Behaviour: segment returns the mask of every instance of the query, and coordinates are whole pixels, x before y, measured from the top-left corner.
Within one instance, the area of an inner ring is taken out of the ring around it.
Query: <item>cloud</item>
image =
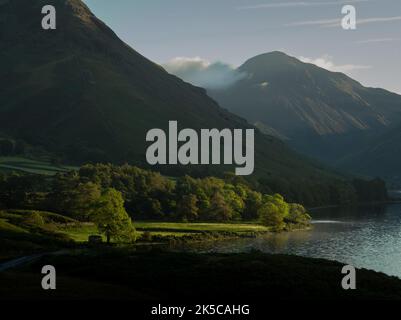
[[[332,57],[328,55],[323,55],[322,57],[316,58],[315,59],[306,57],[299,57],[299,60],[306,63],[310,63],[318,66],[319,67],[335,72],[340,72],[344,73],[355,70],[364,69],[369,69],[372,67],[370,66],[358,65],[350,64],[340,65],[336,65],[333,61],[333,57]]]
[[[315,20],[311,20],[294,22],[286,24],[284,25],[288,27],[307,26],[317,25],[320,26],[326,26],[334,24],[339,25],[340,25],[341,21],[341,18],[334,18],[336,19],[331,19]]]
[[[336,18],[336,19],[314,20],[301,21],[285,24],[285,26],[290,27],[306,26],[317,25],[321,27],[337,27],[341,26],[341,22],[342,18]],[[392,17],[375,17],[362,19],[358,19],[356,20],[357,24],[357,28],[360,25],[366,24],[377,23],[388,22],[401,21],[401,16],[394,16]]]
[[[287,2],[259,4],[246,6],[237,7],[238,10],[245,10],[260,9],[283,8],[287,8],[296,7],[294,8],[305,7],[322,6],[339,5],[352,4],[356,3],[367,2],[371,0],[345,0],[343,1],[324,1],[326,2],[318,1],[309,1]]]
[[[238,71],[233,67],[223,62],[214,62],[212,63],[199,57],[192,58],[184,57],[177,57],[162,65],[168,72],[179,77],[185,81],[197,86],[199,86],[208,89],[217,89],[226,88],[232,85],[246,76],[247,75]]]
[[[391,42],[396,41],[399,39],[391,38],[377,38],[375,39],[371,39],[356,41],[356,43],[361,44],[377,43],[386,42]]]

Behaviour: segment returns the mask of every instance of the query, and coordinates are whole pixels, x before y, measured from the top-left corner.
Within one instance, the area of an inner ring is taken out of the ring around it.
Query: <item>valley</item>
[[[142,50],[145,43],[164,43],[163,55],[176,43],[163,34],[165,28],[156,24],[165,18],[166,7],[146,22],[127,16],[126,22],[139,23],[129,36],[118,30],[121,37],[93,13],[84,0],[0,0],[0,300],[124,300],[133,302],[192,301],[205,299],[262,301],[308,299],[401,299],[400,245],[400,205],[390,204],[388,189],[400,190],[401,172],[401,96],[383,89],[366,87],[343,73],[329,71],[278,51],[264,53],[249,59],[236,69],[221,63],[208,63],[199,58],[175,58],[175,62],[195,63],[202,72],[216,66],[224,74],[210,73],[215,84],[223,80],[224,85],[212,88],[195,86],[168,72],[158,63],[134,49],[129,43]],[[344,263],[357,266],[358,290],[343,290],[341,283]],[[41,271],[46,264],[57,269],[57,290],[41,290]],[[41,8],[51,3],[53,26],[43,29]],[[260,52],[243,44],[244,53]],[[212,41],[202,48],[215,48]],[[182,15],[177,11],[171,16],[177,19]]]
[[[217,90],[209,88],[208,93],[223,107],[243,117],[266,133],[275,136],[284,141],[296,150],[310,157],[349,173],[373,177],[378,176],[389,178],[390,170],[395,177],[401,172],[401,167],[393,162],[395,158],[380,150],[378,146],[386,143],[385,137],[393,137],[401,121],[401,96],[382,89],[366,87],[342,73],[329,71],[312,64],[303,62],[282,52],[277,51],[260,55],[249,59],[236,70],[248,75],[229,88]],[[360,166],[362,159],[370,165]],[[399,149],[394,142],[395,150]]]

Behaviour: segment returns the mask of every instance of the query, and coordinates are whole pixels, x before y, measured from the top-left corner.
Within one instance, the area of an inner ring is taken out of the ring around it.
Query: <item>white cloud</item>
[[[287,2],[259,4],[239,7],[236,9],[241,10],[261,9],[280,8],[301,7],[324,6],[337,5],[341,5],[357,3],[366,2],[371,1],[369,0],[346,0],[342,1],[324,1],[326,2],[318,1],[309,1]]]
[[[300,21],[286,24],[284,25],[288,27],[307,26],[316,25],[321,26],[325,26],[333,24],[340,25],[341,21],[341,18],[334,18],[336,19],[330,19],[314,20]]]
[[[333,57],[332,57],[328,55],[324,55],[321,57],[317,58],[299,57],[299,58],[302,62],[309,63],[316,65],[319,67],[329,70],[329,71],[346,73],[347,72],[360,69],[368,69],[372,67],[370,66],[358,65],[350,64],[340,65],[336,65],[333,61]]]
[[[314,20],[301,21],[285,24],[285,26],[289,27],[306,26],[317,25],[321,27],[340,27],[342,18],[336,18],[336,19]],[[370,18],[360,19],[357,18],[356,22],[358,27],[359,25],[377,23],[388,22],[401,21],[401,16],[395,16],[391,17],[374,17]]]
[[[185,81],[197,86],[203,87],[207,89],[219,89],[229,87],[246,76],[245,74],[238,71],[233,67],[223,62],[214,62],[212,63],[199,57],[190,58],[186,57],[177,57],[162,65],[168,72],[179,77]]]

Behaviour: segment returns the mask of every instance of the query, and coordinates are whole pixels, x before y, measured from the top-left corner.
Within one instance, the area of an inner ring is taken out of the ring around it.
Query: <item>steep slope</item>
[[[0,12],[2,27],[0,50],[1,54],[0,65],[0,126],[2,131],[35,145],[39,144],[52,151],[60,151],[81,160],[125,160],[142,158],[146,131],[155,127],[166,127],[168,120],[177,120],[182,124],[197,128],[245,126],[245,122],[220,109],[201,89],[192,86],[166,73],[162,68],[143,57],[123,43],[113,32],[94,16],[82,2],[77,0],[59,1],[16,1],[3,2]],[[55,5],[57,10],[57,30],[45,31],[41,29],[41,6],[50,3]]]
[[[401,96],[381,89],[365,88],[359,83],[341,73],[331,72],[311,64],[304,63],[281,52],[273,52],[254,57],[243,64],[238,70],[249,75],[228,89],[209,92],[222,106],[237,114],[246,118],[249,122],[269,127],[288,139],[289,143],[299,150],[311,156],[325,160],[332,164],[337,160],[353,151],[374,137],[401,121]]]
[[[397,188],[401,187],[401,126],[399,125],[374,139],[364,148],[353,153],[343,159],[338,165],[345,170],[351,171],[351,170],[360,174],[367,174],[384,177],[390,182],[396,183]]]
[[[126,162],[146,167],[145,155],[146,147],[145,138],[147,131],[153,128],[167,129],[169,120],[178,120],[180,127],[201,128],[251,128],[247,122],[223,109],[207,96],[205,90],[188,84],[173,76],[126,45],[79,0],[2,0],[0,7],[0,136],[21,140],[33,146],[39,146],[50,152],[59,156],[66,162],[82,163],[88,161],[121,163]],[[304,203],[336,202],[338,197],[327,190],[347,189],[341,177],[317,166],[292,151],[278,139],[257,132],[255,144],[255,177],[263,179],[267,189],[284,193],[289,199],[300,201],[307,198]],[[194,166],[190,167],[158,168],[170,174],[220,174],[229,168],[221,166]],[[57,10],[57,30],[45,31],[41,28],[41,7],[46,4],[53,4]]]

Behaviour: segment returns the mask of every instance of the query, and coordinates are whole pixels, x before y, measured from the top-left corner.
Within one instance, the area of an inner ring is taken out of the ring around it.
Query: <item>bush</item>
[[[45,225],[45,221],[40,213],[39,213],[35,211],[26,215],[26,216],[24,219],[24,224],[37,227],[42,227]]]
[[[148,231],[145,231],[141,236],[140,241],[147,242],[151,242],[153,238],[152,234]]]

